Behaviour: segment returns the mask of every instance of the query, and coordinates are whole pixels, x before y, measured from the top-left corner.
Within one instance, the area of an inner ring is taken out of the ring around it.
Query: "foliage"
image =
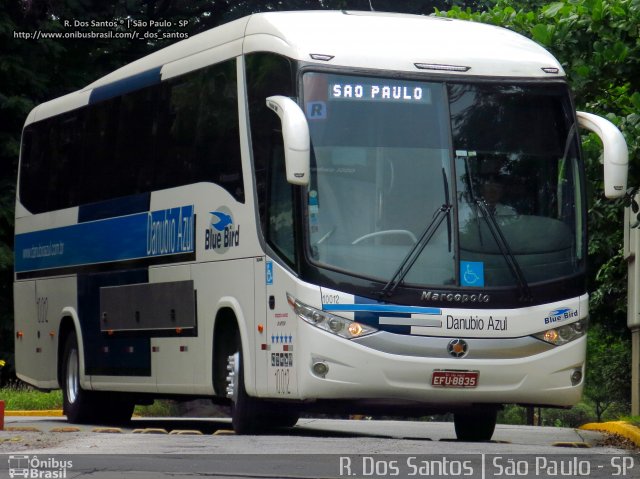
[[[54,410],[62,408],[62,392],[59,390],[46,393],[38,391],[22,383],[17,382],[9,386],[0,389],[0,396],[5,403],[5,410]]]
[[[588,423],[602,421],[609,421],[616,420],[628,413],[628,403],[622,403],[612,402],[609,407],[601,412],[600,419],[598,419],[597,408],[596,404],[586,396],[582,401],[568,409],[556,408],[534,408],[534,424],[542,426],[575,428]],[[507,405],[498,415],[498,424],[527,425],[527,408],[516,405]]]
[[[134,410],[134,415],[145,417],[176,417],[180,416],[179,404],[170,400],[157,400],[149,405],[137,405]]]
[[[600,327],[595,327],[590,330],[588,345],[588,354],[587,375],[585,387],[585,395],[594,403],[597,420],[601,420],[604,413],[615,404],[630,404],[630,391],[628,386],[631,382],[629,366],[631,362],[631,349],[616,335],[608,333]]]
[[[595,420],[595,415],[593,407],[584,400],[570,409],[559,409],[545,408],[541,409],[538,424],[542,426],[563,427],[575,428]]]
[[[625,417],[621,419],[637,427],[640,427],[640,416],[631,416],[629,417]]]

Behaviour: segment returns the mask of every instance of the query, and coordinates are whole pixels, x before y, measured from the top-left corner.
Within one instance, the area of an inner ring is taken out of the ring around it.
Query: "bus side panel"
[[[15,335],[15,355],[16,371],[19,378],[33,385],[40,386],[43,381],[51,380],[44,375],[45,370],[42,366],[41,355],[35,354],[38,341],[36,335],[37,325],[38,325],[35,287],[36,281],[14,282]]]
[[[90,375],[135,376],[151,376],[150,341],[148,337],[136,337],[135,335],[102,333],[100,326],[100,287],[144,283],[148,282],[148,269],[139,269],[127,271],[89,274],[78,275],[78,311],[84,343],[85,365],[85,374]]]
[[[34,281],[17,282],[14,286],[14,295],[16,303],[15,333],[22,332],[22,337],[16,336],[16,359],[17,371],[20,378],[40,388],[58,388],[57,368],[59,359],[57,355],[58,351],[59,331],[64,308],[76,309],[76,280],[74,276]]]
[[[190,393],[211,394],[211,390],[206,387],[210,384],[210,373],[207,377],[208,363],[203,363],[202,358],[207,357],[205,346],[206,338],[202,333],[202,325],[199,317],[196,313],[194,320],[196,324],[196,335],[187,336],[187,331],[183,331],[175,337],[157,337],[151,338],[152,354],[152,371],[157,383],[158,392],[183,394]],[[150,268],[149,272],[151,284],[159,284],[177,281],[191,281],[191,271],[189,265],[178,265],[176,266],[156,267]],[[196,300],[196,307],[199,300],[198,290],[194,284],[195,291],[191,291]]]
[[[228,308],[232,310],[235,316],[242,340],[243,351],[245,358],[245,373],[247,390],[250,394],[254,394],[255,382],[248,378],[254,378],[254,348],[257,327],[254,315],[254,308],[253,265],[255,258],[247,258],[224,261],[214,261],[192,265],[192,275],[198,295],[199,337],[212,338],[217,314],[222,308]],[[200,361],[198,367],[203,373],[208,374],[207,383],[211,384],[212,373],[209,359],[205,362],[204,358],[212,358],[213,348],[207,355],[200,355]]]
[[[287,301],[287,292],[295,296],[299,287],[296,279],[279,264],[267,258],[267,296],[271,298],[267,316],[266,342],[269,353],[267,360],[268,371],[267,377],[269,396],[281,399],[299,399],[298,375],[300,368],[308,368],[309,364],[300,364],[298,350],[300,342],[298,325],[301,320],[296,316]],[[317,289],[319,298],[319,287]]]
[[[255,380],[256,396],[267,396],[268,359],[270,355],[267,349],[268,325],[266,314],[268,314],[270,306],[266,295],[268,286],[273,277],[271,261],[266,262],[264,256],[256,258],[254,265],[254,283],[255,293],[254,314],[258,329],[255,346]]]

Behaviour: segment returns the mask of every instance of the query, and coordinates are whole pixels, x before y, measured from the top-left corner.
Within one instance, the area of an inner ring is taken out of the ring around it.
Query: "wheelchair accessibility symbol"
[[[460,261],[460,268],[461,286],[484,287],[484,264],[481,262]]]
[[[273,264],[271,261],[267,261],[266,264],[266,284],[269,285],[273,285]]]

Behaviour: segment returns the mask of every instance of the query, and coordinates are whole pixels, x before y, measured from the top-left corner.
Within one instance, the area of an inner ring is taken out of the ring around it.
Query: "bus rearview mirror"
[[[279,116],[282,126],[282,132],[284,145],[286,172],[287,180],[290,184],[299,185],[307,185],[309,181],[310,163],[310,139],[308,123],[303,112],[296,102],[285,96],[271,96],[266,99],[267,106]]]
[[[612,199],[623,197],[627,189],[628,159],[628,150],[626,142],[620,130],[612,123],[606,119],[593,114],[582,112],[577,112],[578,125],[596,134],[600,139],[603,145],[604,181],[605,196]]]

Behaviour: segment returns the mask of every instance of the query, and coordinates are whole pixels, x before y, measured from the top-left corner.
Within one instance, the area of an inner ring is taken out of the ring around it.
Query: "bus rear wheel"
[[[84,423],[91,422],[95,417],[95,406],[91,392],[83,389],[80,384],[80,364],[77,338],[74,331],[67,336],[63,351],[61,377],[63,396],[63,412],[66,416],[68,421],[72,423]]]
[[[129,421],[133,412],[134,404],[129,397],[119,393],[87,391],[80,386],[80,367],[78,343],[76,333],[72,332],[67,337],[63,351],[61,377],[63,396],[63,411],[69,422],[81,424],[91,423],[110,424],[120,424]]]
[[[461,441],[472,442],[483,442],[490,441],[495,429],[497,418],[497,409],[484,409],[475,411],[454,413],[454,423],[457,439]]]

